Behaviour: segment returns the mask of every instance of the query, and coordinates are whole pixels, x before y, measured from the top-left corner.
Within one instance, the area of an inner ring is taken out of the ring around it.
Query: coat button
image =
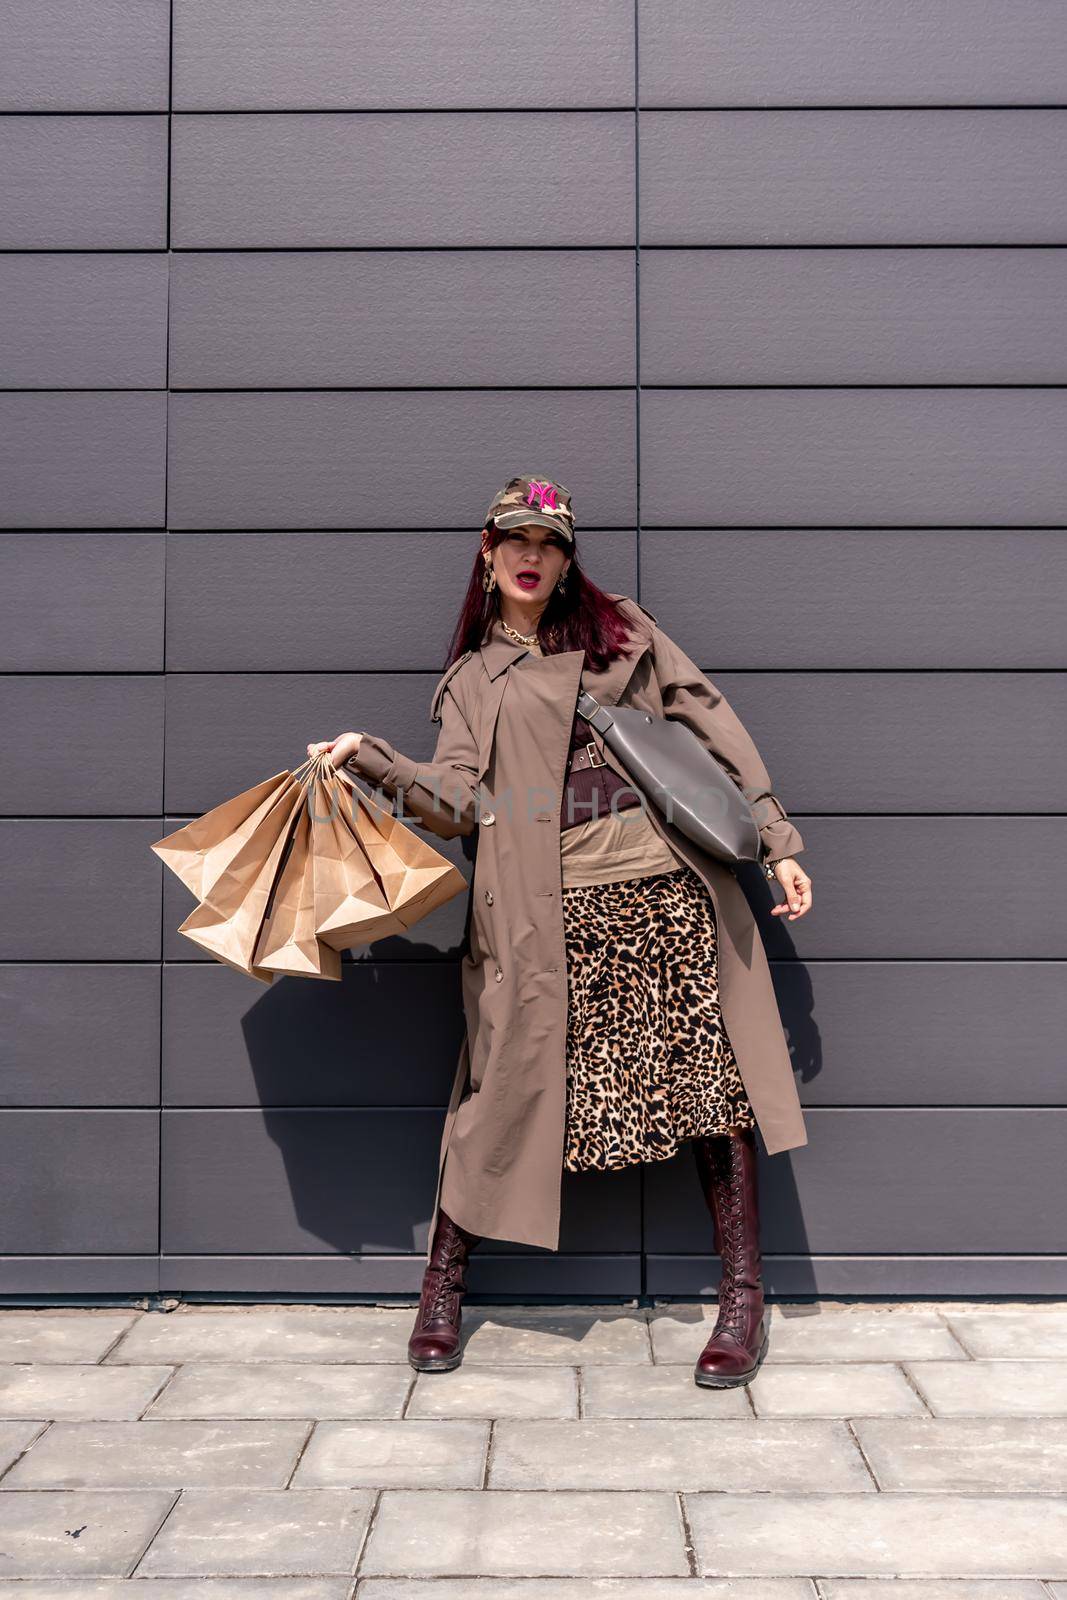
[[[495,815],[490,812],[483,812],[481,816],[481,821],[483,825],[489,825],[495,822]]]
[[[494,898],[491,890],[486,889],[484,898],[488,905],[492,905]]]
[[[501,969],[497,967],[494,972],[494,977],[497,982],[502,981],[503,977],[503,973]]]

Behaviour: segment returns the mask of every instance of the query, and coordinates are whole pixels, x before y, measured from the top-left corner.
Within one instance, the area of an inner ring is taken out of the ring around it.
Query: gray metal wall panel
[[[439,729],[429,718],[430,697],[438,675],[399,671],[392,674],[270,674],[236,675],[183,673],[167,679],[167,810],[195,815],[286,765],[294,768],[306,758],[306,743],[328,738],[362,723],[420,761],[431,756]]]
[[[167,192],[167,118],[163,116],[53,116],[15,115],[0,117],[0,249],[159,249],[165,245]]]
[[[634,219],[634,146],[632,113],[530,112],[519,116],[508,112],[400,114],[175,115],[172,119],[172,241],[175,247],[462,246],[528,243],[532,231],[541,246],[632,246]]]
[[[166,369],[168,268],[166,255],[49,254],[32,253],[0,256],[0,388],[166,388]]]
[[[158,1250],[157,1199],[159,1180],[159,1113],[148,1110],[116,1110],[28,1111],[0,1110],[0,1168],[4,1174],[5,1201],[0,1211],[0,1252],[7,1254],[139,1254]]]
[[[1060,176],[1067,161],[1067,110],[767,110],[643,112],[640,119],[641,245],[1063,244],[1067,238],[1067,191]]]
[[[21,752],[0,770],[0,814],[52,816],[157,813],[162,809],[164,681],[161,676],[112,675],[87,677],[56,674],[0,677],[0,739],[8,753]]]
[[[199,1256],[163,1255],[160,1266],[162,1292],[191,1297],[240,1294],[316,1298],[328,1293],[375,1304],[392,1303],[386,1296],[418,1296],[425,1261],[423,1249],[405,1254],[291,1256],[255,1255]],[[600,1255],[590,1252],[546,1253],[515,1246],[511,1254],[482,1245],[472,1254],[467,1281],[471,1291],[465,1303],[494,1302],[510,1297],[526,1301],[545,1296],[585,1301],[599,1297],[632,1298],[642,1293],[642,1258],[637,1252]]]
[[[1067,1288],[1067,1256],[833,1255],[762,1255],[768,1300],[809,1296],[900,1298],[1062,1295]],[[584,1302],[646,1294],[670,1298],[703,1295],[714,1300],[718,1281],[718,1258],[707,1248],[695,1255],[514,1254],[490,1253],[480,1247],[471,1255],[468,1304],[499,1303],[510,1296],[525,1301],[548,1295]],[[381,1304],[385,1296],[417,1295],[424,1263],[420,1254],[394,1256],[204,1257],[163,1256],[161,1266],[163,1292],[196,1297],[237,1292],[254,1295],[292,1294],[313,1299],[330,1294]],[[31,1260],[7,1265],[8,1273],[38,1288],[55,1282],[54,1264]],[[694,1353],[707,1335],[699,1332],[700,1309],[672,1306],[672,1315],[694,1322]],[[101,1273],[101,1287],[114,1287]]]
[[[163,532],[52,532],[0,533],[0,669],[7,671],[159,671],[163,665],[164,574],[164,536]],[[71,593],[78,596],[76,607],[70,604]]]
[[[344,962],[342,983],[276,982],[266,991],[254,990],[245,976],[217,963],[173,962],[163,967],[162,1010],[162,1076],[164,1105],[173,1106],[446,1106],[463,1033],[459,967],[453,960],[363,961]]]
[[[1057,961],[999,961],[993,982],[985,961],[774,961],[772,973],[804,1105],[1060,1105],[1063,1100],[1061,1045],[1067,1026],[1067,987]],[[217,964],[171,963],[163,968],[163,1094],[167,1106],[445,1106],[462,1031],[458,970],[453,962],[346,962],[341,985],[275,984],[261,995],[241,976]],[[0,990],[5,973],[35,972],[36,968],[0,968]],[[317,1047],[311,1056],[300,1045],[313,1033]]]
[[[128,1106],[153,1107],[159,1102],[160,976],[156,965],[123,965],[96,961],[83,964],[38,962],[0,965],[0,1104],[7,1106]]]
[[[777,998],[790,1043],[801,1099],[805,1106],[933,1106],[1064,1105],[1062,1041],[1067,1034],[1067,991],[1058,961],[840,960],[775,961],[772,968]],[[821,915],[821,869],[816,889]]]
[[[1057,856],[1046,854],[1046,843],[1058,822],[1048,816],[812,816],[792,811],[806,844],[805,863],[818,878],[819,913],[793,926],[769,913],[778,896],[753,867],[739,872],[770,957],[777,960],[1065,960],[1067,945],[1056,911],[1059,896],[1067,891],[1067,869]],[[460,947],[464,898],[462,894],[418,924],[417,937],[384,940],[374,945],[374,955],[399,959],[454,955]],[[164,885],[164,953],[167,960],[197,959],[197,949],[175,929],[194,905],[189,894],[169,872]],[[995,916],[988,909],[988,888],[978,874],[960,875],[958,861],[1009,858],[1014,868],[998,889]],[[870,889],[872,852],[895,863],[892,875],[875,896]],[[443,852],[463,871],[464,860],[455,841],[442,842]],[[186,818],[168,818],[159,833],[170,831]],[[16,823],[0,824],[0,840]],[[21,949],[9,958],[26,958]]]
[[[0,1259],[0,1293],[7,1297],[5,1303],[36,1305],[53,1303],[49,1297],[75,1294],[80,1299],[90,1296],[141,1295],[159,1288],[159,1258],[155,1252],[143,1255],[16,1255]]]
[[[163,1117],[162,1197],[163,1250],[169,1254],[276,1252],[302,1254],[328,1251],[394,1254],[425,1249],[426,1227],[436,1179],[442,1110],[398,1109],[165,1111]],[[640,1238],[639,1174],[635,1168],[619,1172],[566,1174],[560,1246],[563,1251],[637,1251]],[[512,1255],[518,1246],[493,1240],[478,1249]]]
[[[633,252],[495,250],[443,252],[323,252],[181,253],[172,261],[170,376],[176,388],[386,386],[452,386],[460,373],[463,385],[609,385],[634,383],[635,282]]]
[[[1063,384],[1067,378],[1067,251],[1052,249],[763,249],[753,250],[647,250],[641,260],[641,379],[646,384],[778,385],[789,384]]]
[[[643,520],[653,524],[786,525],[1061,525],[1067,500],[1067,389],[945,388],[913,389],[644,390],[641,403],[641,499]]]
[[[390,528],[423,527],[480,528],[494,490],[515,473],[535,470],[530,459],[553,461],[555,478],[573,489],[575,516],[597,526],[623,527],[634,523],[636,494],[634,392],[592,389],[579,391],[517,391],[325,393],[174,394],[169,401],[169,526],[176,528]]]
[[[1067,1255],[930,1254],[832,1255],[807,1254],[791,1256],[763,1255],[768,1297],[791,1298],[812,1296],[899,1298],[913,1300],[926,1295],[936,1299],[985,1297],[1062,1296],[1067,1292]],[[645,1292],[656,1297],[714,1295],[718,1279],[717,1257],[709,1257],[707,1250],[695,1255],[646,1254]]]
[[[215,1254],[272,1251],[295,1254],[346,1251],[369,1253],[414,1250],[431,1202],[443,1111],[437,1109],[375,1110],[304,1110],[166,1111],[162,1119],[162,1248],[169,1253]]]
[[[166,395],[154,392],[84,391],[36,393],[23,392],[0,394],[0,527],[150,527],[163,525],[165,498]]]
[[[0,819],[0,878],[6,890],[0,900],[0,961],[156,960],[160,957],[160,879],[164,867],[148,846],[163,833],[157,818],[122,818],[62,819],[33,817]]]
[[[702,0],[642,0],[638,8],[641,105],[762,106],[1020,104],[1062,101],[1067,55],[1062,11],[1045,0],[852,0],[845,6],[834,0],[718,0],[712,9]]]
[[[586,0],[577,8],[568,0],[529,0],[521,7],[501,7],[496,0],[467,0],[449,8],[401,7],[388,0],[252,0],[174,0],[174,104],[176,109],[328,108],[403,109],[498,105],[505,91],[508,105],[568,110],[572,106],[632,105],[634,10],[632,0]]]
[[[1062,598],[1067,589],[1067,541],[1060,530],[1015,529],[645,529],[641,538],[640,599],[684,646],[717,668],[804,669],[1050,669],[1067,667]],[[754,626],[769,584],[790,597],[789,605],[775,608],[773,626]]]
[[[787,810],[842,814],[1067,811],[1067,758],[1060,732],[1067,723],[1067,675],[1050,673],[720,673],[699,643],[705,631],[682,643],[751,731]],[[330,738],[349,727],[378,733],[418,761],[433,755],[438,729],[429,719],[429,701],[438,676],[409,670],[389,673],[224,675],[184,673],[168,682],[167,804],[171,809],[193,812],[241,786],[242,778],[284,757],[298,763],[309,741]]]
[[[1057,815],[816,817],[795,813],[814,880],[817,909],[795,926],[769,915],[774,896],[756,867],[739,868],[769,953],[777,959],[974,960],[1065,960],[1067,941],[1057,910],[1067,889],[1067,866],[1053,847],[1063,827]],[[961,870],[961,863],[1004,862],[1011,859],[1011,871],[1000,874],[994,895],[982,871]],[[878,871],[871,863],[891,863],[890,870]]]
[[[173,532],[168,537],[166,663],[171,672],[219,673],[236,671],[423,672],[428,674],[419,708],[428,732],[436,733],[427,720],[431,693],[444,664],[448,640],[480,548],[480,527],[461,531],[277,532]],[[637,593],[637,536],[632,530],[595,530],[583,533],[582,560],[610,592]],[[403,593],[403,627],[397,625],[397,594]]]
[[[1067,674],[966,672],[734,673],[711,670],[711,680],[751,731],[771,772],[775,790],[789,811],[870,815],[898,812],[919,816],[966,813],[994,815],[1022,811],[1058,813],[1067,811],[1067,750],[1062,736],[1067,724]],[[690,652],[703,661],[708,652]]]
[[[925,1106],[911,1109],[808,1109],[809,1145],[760,1162],[762,1236],[768,1253],[958,1253],[1031,1255],[1062,1252],[1067,1170],[1061,1155],[1067,1131],[1067,1109],[955,1108],[940,1110]],[[689,1153],[686,1159],[652,1164],[645,1181],[645,1247],[651,1252],[687,1253],[708,1248],[709,1222]]]
[[[6,0],[0,12],[0,111],[166,111],[168,104],[169,46],[169,0]]]

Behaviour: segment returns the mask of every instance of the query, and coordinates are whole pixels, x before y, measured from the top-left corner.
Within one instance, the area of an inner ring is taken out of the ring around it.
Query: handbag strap
[[[587,691],[583,690],[578,695],[576,706],[579,715],[602,735],[613,725],[613,719],[607,709],[599,704]]]

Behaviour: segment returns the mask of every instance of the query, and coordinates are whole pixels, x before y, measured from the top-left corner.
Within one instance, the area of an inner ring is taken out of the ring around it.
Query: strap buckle
[[[762,791],[750,801],[750,805],[759,827],[761,828],[779,820],[789,821],[791,820],[778,797],[770,791]],[[778,816],[772,815],[766,819],[767,802],[771,803]],[[766,817],[765,821],[759,821],[760,816]]]
[[[591,767],[607,766],[606,759],[599,752],[594,742],[590,741],[584,747],[588,753],[589,763]]]

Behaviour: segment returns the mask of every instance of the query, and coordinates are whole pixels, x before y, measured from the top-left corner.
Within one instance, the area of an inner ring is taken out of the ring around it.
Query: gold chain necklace
[[[501,617],[501,625],[506,634],[515,642],[528,646],[534,646],[537,642],[537,633],[527,636],[523,635],[513,628]]]

